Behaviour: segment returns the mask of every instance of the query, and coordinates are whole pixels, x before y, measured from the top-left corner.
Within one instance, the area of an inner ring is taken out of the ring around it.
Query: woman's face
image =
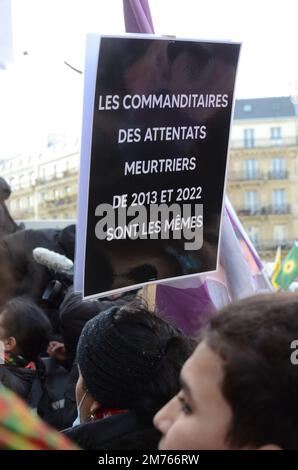
[[[76,401],[78,409],[79,416],[81,424],[85,423],[90,421],[93,407],[94,407],[95,400],[94,399],[85,388],[84,381],[80,371],[79,376],[76,386]]]

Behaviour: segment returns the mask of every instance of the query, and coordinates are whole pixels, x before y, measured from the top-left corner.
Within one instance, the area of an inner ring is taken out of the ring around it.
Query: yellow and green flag
[[[290,285],[298,275],[298,244],[296,241],[295,244],[288,254],[284,260],[281,268],[275,280],[276,284],[278,284],[282,289],[287,290]]]
[[[271,282],[275,290],[279,290],[280,286],[276,283],[276,279],[280,271],[281,267],[281,249],[280,245],[277,249],[274,265],[273,271],[271,277]]]

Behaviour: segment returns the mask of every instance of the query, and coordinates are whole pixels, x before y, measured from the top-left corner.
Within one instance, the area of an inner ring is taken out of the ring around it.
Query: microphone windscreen
[[[73,269],[73,263],[70,259],[65,256],[53,251],[47,249],[42,247],[38,247],[33,250],[33,257],[37,263],[41,264],[54,271],[58,273],[67,273]]]

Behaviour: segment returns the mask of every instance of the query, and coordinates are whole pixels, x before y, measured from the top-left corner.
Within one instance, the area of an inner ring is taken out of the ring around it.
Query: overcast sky
[[[82,70],[83,66],[84,37],[86,32],[96,32],[106,34],[120,34],[124,32],[122,0],[12,0],[14,63],[4,71],[0,70],[0,126],[1,130],[0,157],[19,151],[32,151],[40,148],[46,132],[68,132],[76,135],[80,133],[82,76],[72,71],[63,64],[64,59]],[[236,94],[237,98],[288,95],[297,91],[298,71],[297,49],[298,43],[298,1],[291,0],[149,0],[156,34],[174,34],[179,37],[209,39],[225,39],[243,42],[237,81]]]

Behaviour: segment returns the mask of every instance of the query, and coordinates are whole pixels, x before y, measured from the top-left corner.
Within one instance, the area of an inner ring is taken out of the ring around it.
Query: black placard
[[[230,127],[236,70],[240,48],[239,44],[136,37],[101,37],[98,46],[98,59],[90,132],[83,133],[81,168],[87,165],[86,180],[81,177],[80,198],[85,200],[79,213],[77,259],[84,262],[76,269],[82,271],[83,295],[89,297],[152,282],[216,270]]]

